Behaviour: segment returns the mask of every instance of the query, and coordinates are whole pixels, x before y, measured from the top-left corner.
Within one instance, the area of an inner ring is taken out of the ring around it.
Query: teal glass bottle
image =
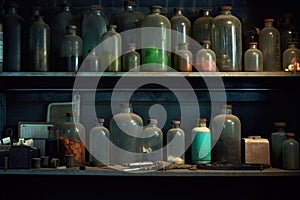
[[[197,127],[193,128],[192,131],[192,136],[193,140],[191,145],[192,163],[195,164],[201,164],[210,163],[211,161],[211,133],[210,129],[206,126],[206,122],[207,122],[206,118],[199,118]]]
[[[285,133],[286,123],[284,122],[276,122],[275,121],[274,126],[276,130],[275,132],[271,133],[271,166],[274,168],[280,168],[284,167],[282,165],[283,158],[282,160],[282,142],[287,139],[286,132]]]
[[[199,44],[201,44],[203,48],[202,48],[196,52],[195,59],[195,67],[198,71],[205,72],[214,72],[217,70],[216,63],[216,55],[214,51],[210,49],[210,44],[211,44],[210,40],[204,40]]]
[[[208,8],[204,8],[199,11],[200,15],[193,23],[192,26],[192,38],[200,44],[204,40],[210,40],[211,30],[211,23],[213,19],[213,18],[211,15],[212,9]]]
[[[174,66],[177,71],[182,72],[192,72],[193,68],[193,57],[192,53],[188,48],[188,43],[186,42],[180,42],[178,45],[178,49],[174,57]]]
[[[135,43],[129,43],[128,46],[128,50],[123,54],[121,60],[122,58],[122,71],[126,72],[131,71],[140,71],[140,54],[136,51],[136,47]]]
[[[263,71],[263,55],[261,51],[257,47],[258,43],[256,42],[249,42],[249,47],[244,54],[244,71]]]
[[[180,164],[185,164],[185,134],[184,130],[180,128],[180,124],[181,122],[177,120],[173,120],[172,123],[172,127],[167,131],[166,138],[166,158],[167,162],[171,163]]]
[[[295,133],[286,133],[287,139],[283,141],[282,146],[283,165],[283,169],[294,170],[298,170],[299,168],[299,143],[295,138]]]
[[[295,46],[298,45],[298,42],[289,42],[288,45],[289,45],[287,49],[283,52],[283,69],[286,71],[290,71],[294,72],[298,70],[300,67],[300,50]]]

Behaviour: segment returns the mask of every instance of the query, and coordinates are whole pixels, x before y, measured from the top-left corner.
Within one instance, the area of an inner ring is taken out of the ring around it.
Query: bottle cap
[[[254,41],[253,41],[248,43],[250,45],[257,45],[259,43]]]
[[[97,119],[98,123],[104,123],[105,121],[105,119],[103,118],[99,118]]]
[[[274,19],[272,18],[268,18],[264,19],[264,22],[274,22]]]
[[[232,6],[221,6],[220,5],[219,10],[232,10]]]
[[[178,120],[174,120],[173,119],[172,124],[177,125],[181,124],[180,123],[180,121]]]
[[[294,137],[295,135],[295,133],[286,133],[286,136],[289,137]]]
[[[198,118],[198,121],[201,122],[207,122],[207,119],[205,118]]]
[[[232,105],[228,104],[224,104],[226,105],[222,105],[221,108],[232,109]]]
[[[275,122],[274,125],[276,127],[285,127],[286,125],[286,123],[284,122]]]
[[[202,40],[201,43],[204,44],[209,44],[210,45],[211,44],[210,40]]]

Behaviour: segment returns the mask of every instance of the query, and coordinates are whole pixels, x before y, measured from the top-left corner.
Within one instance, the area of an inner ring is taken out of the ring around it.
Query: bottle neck
[[[62,9],[63,12],[70,12],[70,7],[68,6],[64,6]]]
[[[222,108],[221,111],[222,114],[232,114],[232,109],[230,108]]]
[[[9,14],[16,14],[17,13],[17,9],[14,7],[9,7],[11,8],[7,8],[6,13]]]
[[[206,127],[206,122],[199,122],[198,127]]]
[[[74,117],[72,116],[68,116],[67,118],[67,122],[75,122]]]
[[[229,10],[222,10],[221,9],[220,14],[227,15],[231,15],[231,11]]]
[[[210,45],[208,44],[204,44],[202,45],[204,49],[209,49],[210,47]]]
[[[173,124],[173,128],[180,128],[180,124]]]
[[[257,45],[255,44],[250,44],[249,47],[249,49],[257,49]]]
[[[134,10],[133,6],[132,5],[129,5],[125,6],[125,11],[129,12],[133,12]]]
[[[205,10],[204,12],[203,10],[203,16],[210,16],[210,12]]]
[[[176,9],[176,15],[182,15],[182,10],[178,9],[177,11]]]
[[[277,130],[277,132],[285,132],[285,127],[278,127]]]
[[[273,27],[273,22],[265,22],[265,27]]]
[[[132,111],[132,110],[131,106],[121,106],[121,112],[124,113],[131,113]]]

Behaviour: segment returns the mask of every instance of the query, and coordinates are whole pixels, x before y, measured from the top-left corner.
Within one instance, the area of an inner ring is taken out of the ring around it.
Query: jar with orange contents
[[[77,167],[85,164],[85,127],[80,123],[75,121],[74,117],[72,112],[67,112],[66,115],[67,119],[62,126],[62,127],[59,139],[60,143],[61,162],[66,165],[66,156],[73,155],[74,167]]]

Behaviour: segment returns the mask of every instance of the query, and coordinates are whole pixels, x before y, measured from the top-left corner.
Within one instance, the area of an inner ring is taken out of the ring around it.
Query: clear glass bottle
[[[143,161],[150,161],[152,162],[163,161],[163,133],[161,129],[157,126],[157,119],[149,119],[148,121],[148,125],[144,128],[143,133],[144,140],[143,151],[144,152]]]
[[[191,52],[188,48],[188,43],[186,42],[181,42],[178,44],[178,48],[177,52],[174,57],[174,66],[177,71],[184,72],[192,72],[193,68],[193,64],[192,66],[193,60],[193,56]]]
[[[166,138],[166,158],[167,162],[171,163],[180,164],[185,164],[185,132],[180,127],[181,122],[177,120],[173,120],[172,123],[172,128],[171,128],[167,131]]]
[[[49,71],[50,65],[50,29],[48,25],[44,21],[43,16],[39,15],[35,15],[35,21],[34,21],[30,24],[28,33],[29,45],[29,66],[32,70],[33,71],[40,71],[44,72]]]
[[[82,30],[83,50],[83,60],[88,55],[90,50],[94,49],[96,46],[100,44],[102,35],[106,32],[107,32],[107,25],[108,25],[105,17],[101,11],[101,6],[99,5],[91,4],[88,12],[84,14],[82,21]]]
[[[140,55],[136,50],[136,44],[134,43],[129,43],[128,46],[128,50],[123,54],[121,60],[122,58],[122,71],[126,72],[129,71],[140,71],[139,66],[140,68]]]
[[[110,135],[109,131],[104,125],[105,120],[102,118],[98,118],[97,121],[96,126],[91,129],[89,133],[90,155],[90,159],[93,164],[93,165],[98,166],[109,165],[110,163]]]
[[[67,32],[66,27],[70,25],[76,25],[76,20],[75,16],[71,11],[71,4],[68,2],[63,2],[60,6],[60,12],[57,13],[52,20],[50,24],[51,38],[51,63],[52,61],[51,68],[53,68],[49,71],[65,71],[62,67],[61,58],[60,60],[61,44],[63,40],[63,39]]]
[[[66,113],[66,122],[64,122],[61,128],[61,132],[59,138],[60,147],[61,159],[61,163],[66,164],[66,156],[73,155],[74,163],[74,167],[77,167],[81,165],[85,165],[85,136],[86,138],[85,131],[85,127],[80,123],[75,121],[74,117],[72,112],[68,113]]]
[[[141,25],[143,29],[141,35],[141,40],[142,48],[141,59],[143,66],[141,66],[141,71],[168,71],[171,61],[171,54],[169,50],[171,49],[171,25],[169,19],[165,16],[161,14],[162,8],[163,7],[155,5],[150,7],[151,13],[146,16]],[[151,27],[156,28],[151,30]]]
[[[275,132],[271,133],[271,166],[274,168],[282,168],[282,142],[287,139],[286,132],[285,133],[286,123],[284,122],[276,122],[275,121],[274,126],[276,130]]]
[[[261,30],[259,34],[259,49],[262,51],[263,55],[263,63],[264,71],[278,71],[282,69],[281,64],[281,58],[280,37],[280,32],[273,26],[274,20],[269,18],[268,19],[264,19],[264,26]]]
[[[213,72],[217,70],[216,63],[216,55],[214,51],[210,49],[210,44],[212,43],[208,40],[202,40],[201,43],[203,48],[197,51],[195,58],[195,67],[198,71],[207,72]]]
[[[292,42],[296,40],[298,38],[295,38],[296,27],[295,22],[295,18],[294,14],[289,12],[285,12],[281,17],[278,22],[278,29],[280,33],[280,40],[281,44],[280,45],[281,49],[281,53],[283,53],[289,46],[289,42]]]
[[[208,8],[204,8],[199,11],[200,15],[193,23],[192,26],[192,38],[200,44],[204,40],[212,40],[210,39],[211,31],[211,23],[213,19],[213,18],[211,15],[212,9]]]
[[[226,105],[222,105],[221,109],[221,113],[213,118],[211,125],[212,137],[212,150],[211,154],[213,162],[224,162],[232,164],[241,164],[241,123],[240,119],[236,116],[232,114],[232,105]]]
[[[82,39],[77,34],[76,29],[77,31],[77,26],[73,25],[70,25],[66,27],[67,31],[61,43],[60,57],[62,65],[62,71],[71,72],[76,72],[78,71],[81,64],[82,58]]]
[[[143,121],[141,117],[137,114],[133,112],[132,104],[125,103],[121,105],[121,111],[113,116],[110,121],[110,126],[109,126],[111,138],[110,138],[113,145],[111,147],[111,163],[116,164],[120,164],[132,162],[141,162],[143,155],[143,140],[142,136],[143,132]]]
[[[96,49],[91,49],[93,50],[89,50],[89,54],[86,57],[82,64],[82,67],[84,67],[84,70],[90,72],[100,72],[101,70],[101,61],[99,57],[98,55],[97,57],[97,53]]]
[[[283,165],[283,169],[294,170],[298,170],[299,168],[299,143],[295,138],[295,133],[286,133],[287,139],[282,143],[282,147]]]
[[[191,145],[191,149],[192,163],[195,164],[201,164],[210,163],[211,161],[211,133],[210,129],[206,126],[206,122],[207,122],[206,118],[199,118],[197,127],[193,128],[192,131],[192,136],[193,140]]]
[[[263,55],[261,51],[257,47],[258,43],[256,42],[250,42],[248,43],[249,47],[244,54],[244,71],[263,71]]]
[[[0,72],[4,71],[3,70],[3,26],[1,22],[0,23]]]
[[[235,16],[231,14],[232,6],[221,6],[219,9],[219,14],[215,17],[213,19],[211,23],[211,49],[215,52],[217,61],[217,66],[219,71],[242,71],[242,26],[240,20]]]
[[[120,72],[122,71],[121,67],[121,54],[122,42],[120,34],[116,31],[117,26],[115,25],[109,25],[108,31],[103,34],[101,38],[102,42],[102,47],[101,52],[102,54],[100,58],[102,63],[102,67],[106,69],[105,71],[112,72]]]
[[[288,48],[283,52],[283,70],[287,71],[291,71],[293,72],[297,71],[298,68],[299,70],[300,64],[300,50],[295,46],[298,45],[298,42],[290,42],[287,44],[289,44]]]

